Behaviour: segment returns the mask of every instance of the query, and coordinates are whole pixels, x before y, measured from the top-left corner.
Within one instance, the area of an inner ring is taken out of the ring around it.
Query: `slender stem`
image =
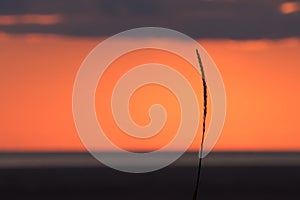
[[[207,108],[207,85],[206,83],[204,69],[200,55],[198,51],[198,49],[196,49],[196,52],[200,68],[202,78],[203,88],[203,98],[204,102],[203,113],[203,123],[202,136],[200,149],[200,153],[198,167],[197,176],[197,180],[195,189],[193,197],[193,200],[197,200],[198,193],[200,180],[201,175],[202,161],[203,151],[203,147],[205,132],[206,127],[205,126],[206,122]]]

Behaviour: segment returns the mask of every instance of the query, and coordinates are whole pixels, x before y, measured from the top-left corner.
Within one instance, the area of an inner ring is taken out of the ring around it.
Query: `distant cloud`
[[[281,4],[280,9],[283,14],[291,14],[293,13],[300,12],[300,2],[285,2]]]
[[[35,0],[0,0],[0,32],[13,33],[46,33],[76,36],[109,36],[128,29],[145,26],[156,26],[170,28],[183,32],[195,38],[219,38],[246,39],[300,37],[300,11],[299,2],[293,1],[286,2],[281,0],[206,0],[190,0],[186,1],[178,0],[153,0],[149,1],[143,0],[75,0],[71,1],[65,0],[45,0],[41,1]],[[21,23],[16,22],[16,17],[21,16]]]
[[[44,15],[38,14],[25,14],[23,15],[0,15],[0,25],[13,25],[28,24],[47,25],[52,25],[60,23],[62,23],[62,18],[60,15],[50,14],[42,14]]]

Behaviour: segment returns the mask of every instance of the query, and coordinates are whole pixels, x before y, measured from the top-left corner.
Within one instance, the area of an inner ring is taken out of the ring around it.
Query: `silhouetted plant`
[[[197,200],[198,191],[199,189],[199,185],[201,173],[202,164],[203,146],[205,134],[206,124],[207,106],[207,86],[206,82],[204,69],[203,64],[197,48],[196,51],[196,52],[200,68],[202,78],[203,90],[203,121],[202,136],[200,148],[199,162],[198,167],[197,176],[197,180],[195,189],[193,197],[193,200]]]

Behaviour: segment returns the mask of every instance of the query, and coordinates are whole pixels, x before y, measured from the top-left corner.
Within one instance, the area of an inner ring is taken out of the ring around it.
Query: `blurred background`
[[[227,114],[223,131],[212,153],[205,160],[200,196],[212,199],[254,199],[298,199],[297,186],[300,182],[300,153],[300,126],[298,118],[300,97],[299,87],[300,83],[300,1],[266,0],[166,0],[162,1],[156,0],[76,0],[72,1],[62,0],[41,1],[33,0],[0,0],[0,89],[1,93],[0,108],[0,167],[1,191],[3,195],[9,195],[11,199],[23,197],[42,199],[90,199],[97,198],[114,199],[118,198],[129,199],[191,199],[195,180],[199,141],[192,145],[189,152],[171,166],[157,172],[146,174],[125,174],[105,167],[92,158],[86,151],[77,134],[72,116],[72,96],[73,84],[80,65],[91,50],[104,39],[127,29],[149,26],[170,28],[186,34],[198,41],[206,49],[217,65],[223,78],[227,96]]]

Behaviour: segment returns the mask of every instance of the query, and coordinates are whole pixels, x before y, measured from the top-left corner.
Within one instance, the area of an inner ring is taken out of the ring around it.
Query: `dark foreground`
[[[98,199],[113,200],[117,199],[144,200],[170,200],[191,200],[196,180],[196,166],[197,160],[195,154],[188,154],[171,166],[155,172],[143,174],[129,174],[110,169],[101,165],[87,154],[83,153],[72,153],[68,154],[0,154],[0,189],[1,199],[59,199],[85,200]],[[270,199],[275,200],[300,199],[300,153],[213,153],[204,159],[204,164],[198,199],[212,200],[216,199],[247,200],[259,199],[263,200]]]

